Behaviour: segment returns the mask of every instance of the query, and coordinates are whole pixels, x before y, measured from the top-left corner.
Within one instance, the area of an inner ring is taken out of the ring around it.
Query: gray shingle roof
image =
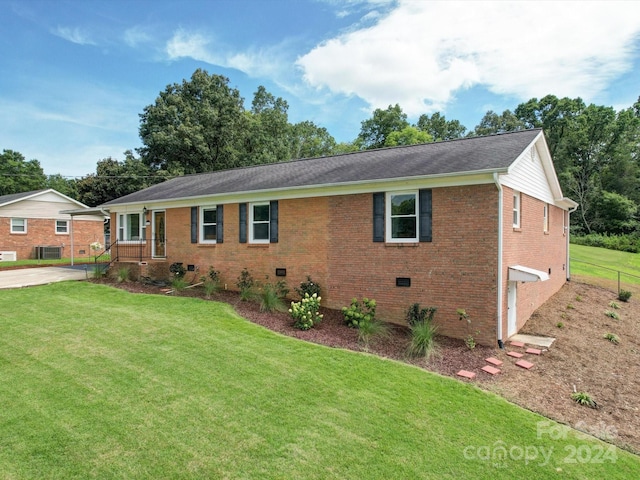
[[[443,175],[506,169],[540,133],[540,128],[516,132],[416,145],[363,151],[335,156],[299,160],[191,175],[182,176],[108,202],[104,206],[152,201],[177,199],[210,195],[328,185],[359,183],[389,179]]]
[[[46,188],[41,190],[38,190],[26,192],[11,194],[0,196],[0,205],[10,203],[21,199],[26,198],[38,193],[45,192]]]

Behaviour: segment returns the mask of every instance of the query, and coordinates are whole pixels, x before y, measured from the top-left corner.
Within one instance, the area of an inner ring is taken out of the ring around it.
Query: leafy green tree
[[[24,156],[20,153],[12,150],[5,149],[0,156],[0,195],[5,195],[38,190],[46,188],[46,177],[42,169],[38,160],[26,161]]]
[[[303,158],[311,158],[332,155],[336,150],[336,142],[333,136],[330,135],[326,128],[317,126],[312,121],[303,121],[291,126],[289,133],[290,158],[294,159]]]
[[[399,131],[393,131],[386,137],[385,146],[389,147],[393,146],[410,145],[433,142],[433,137],[428,133],[411,126],[408,126]]]
[[[66,178],[59,174],[55,174],[47,176],[46,183],[46,188],[50,188],[55,190],[69,197],[77,200],[78,196],[77,187],[77,183],[75,179]]]
[[[420,130],[428,133],[433,139],[433,141],[442,141],[455,139],[463,137],[467,129],[457,120],[448,121],[439,111],[430,116],[425,114],[424,114],[419,117],[416,127]]]
[[[242,159],[241,163],[245,165],[269,163],[290,159],[289,138],[290,126],[288,122],[288,103],[280,97],[275,97],[260,85],[254,95],[251,111],[245,113],[246,125],[244,132],[244,140],[240,155]]]
[[[602,191],[596,201],[596,212],[592,227],[600,232],[606,232],[612,234],[627,234],[631,233],[637,229],[639,225],[637,216],[638,212],[638,205],[632,200],[622,195],[612,192]]]
[[[521,130],[526,128],[524,123],[513,113],[509,110],[506,110],[500,115],[490,109],[481,120],[479,125],[475,127],[474,131],[470,133],[470,136],[479,136],[495,134]]]
[[[243,102],[238,90],[228,87],[229,79],[220,75],[211,75],[199,68],[194,73],[189,81],[184,80],[181,84],[170,85],[159,95],[154,104],[146,107],[140,116],[141,120],[139,132],[143,145],[138,151],[145,164],[154,169],[162,169],[174,174],[184,174],[204,172],[238,166],[241,162],[239,148],[243,138],[243,131],[245,120]]]
[[[137,191],[164,180],[167,176],[166,172],[162,174],[155,173],[140,159],[135,157],[131,151],[126,151],[125,160],[121,162],[110,157],[104,159],[97,162],[96,173],[85,176],[77,182],[78,194],[78,200],[89,206],[97,206],[114,199]]]
[[[355,142],[360,149],[372,149],[384,147],[388,135],[395,131],[400,131],[409,126],[406,115],[398,104],[394,106],[389,105],[386,110],[376,109],[371,118],[361,122],[361,130]]]

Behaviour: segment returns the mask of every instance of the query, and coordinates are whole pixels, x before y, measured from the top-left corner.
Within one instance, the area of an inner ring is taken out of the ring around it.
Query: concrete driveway
[[[11,270],[0,270],[0,289],[19,288],[29,286],[40,285],[69,280],[85,280],[92,274],[87,271],[84,265],[73,267],[48,267],[30,268]]]

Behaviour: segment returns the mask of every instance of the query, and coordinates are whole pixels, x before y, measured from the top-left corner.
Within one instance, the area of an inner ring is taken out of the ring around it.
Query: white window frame
[[[217,205],[210,205],[208,206],[203,206],[199,208],[199,242],[205,244],[213,244],[217,243]],[[216,228],[216,239],[211,240],[209,239],[205,239],[204,230],[205,226],[210,226],[215,224]],[[216,212],[216,223],[205,223],[204,219],[204,215],[205,211],[209,211],[214,209]]]
[[[517,191],[513,191],[513,228],[520,228],[521,224],[521,193]]]
[[[118,235],[117,240],[122,243],[142,243],[146,242],[146,219],[143,211],[138,212],[118,213],[117,216],[117,231]],[[138,215],[140,238],[136,239],[129,239],[130,233],[128,230],[129,223],[128,218],[132,215]]]
[[[550,232],[549,231],[549,204],[545,202],[544,206],[543,215],[543,231],[546,233]]]
[[[250,243],[257,244],[269,244],[271,231],[270,230],[270,222],[271,218],[270,203],[268,202],[258,202],[254,203],[249,203],[249,239]],[[267,206],[269,214],[267,221],[254,221],[254,206]],[[267,224],[267,239],[256,239],[254,233],[254,226],[256,223],[263,224]]]
[[[58,235],[68,235],[69,233],[69,220],[55,220],[55,234]],[[64,231],[59,231],[58,228],[60,222],[60,224],[64,223],[65,229]]]
[[[10,227],[10,233],[15,234],[27,234],[27,218],[11,218]],[[16,227],[19,225],[14,224],[14,221],[21,221],[22,223],[20,226],[21,230],[17,230]]]
[[[385,207],[385,230],[386,242],[391,243],[415,243],[419,242],[420,235],[419,230],[419,192],[416,190],[411,190],[409,191],[398,191],[386,192]],[[392,216],[392,197],[401,195],[413,195],[415,200],[414,204],[415,208],[413,215],[401,215]],[[415,218],[415,237],[405,238],[394,238],[392,224],[393,218]]]

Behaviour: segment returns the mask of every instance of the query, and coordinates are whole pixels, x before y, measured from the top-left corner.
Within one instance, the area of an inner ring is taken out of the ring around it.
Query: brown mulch
[[[573,281],[567,284],[532,316],[520,333],[556,337],[550,349],[543,349],[540,356],[525,354],[523,358],[535,365],[528,371],[515,365],[516,359],[505,355],[510,349],[524,354],[525,348],[511,347],[508,342],[503,351],[496,347],[477,346],[471,350],[460,340],[439,337],[437,351],[430,359],[407,359],[408,329],[393,326],[391,336],[370,345],[369,353],[409,363],[440,374],[475,384],[525,408],[603,439],[636,453],[640,451],[640,301],[634,297],[627,304],[616,299],[616,294],[603,288]],[[211,299],[230,303],[242,317],[282,334],[331,347],[363,351],[356,330],[345,327],[340,311],[323,309],[324,318],[320,325],[307,331],[295,330],[287,313],[261,313],[257,303],[241,301],[236,293],[222,291]],[[167,294],[160,287],[138,283],[114,283],[107,280],[98,280],[137,293]],[[597,410],[579,405],[569,397],[574,390],[580,392],[587,392],[598,405]],[[481,370],[490,355],[502,361],[501,374],[493,376]],[[179,292],[181,296],[204,297],[202,289],[196,287]],[[455,374],[462,369],[477,373],[475,380],[465,380]],[[603,338],[606,333],[615,333],[621,341],[616,345]],[[604,314],[614,310],[619,316],[618,321]],[[619,308],[609,306],[614,301]]]

